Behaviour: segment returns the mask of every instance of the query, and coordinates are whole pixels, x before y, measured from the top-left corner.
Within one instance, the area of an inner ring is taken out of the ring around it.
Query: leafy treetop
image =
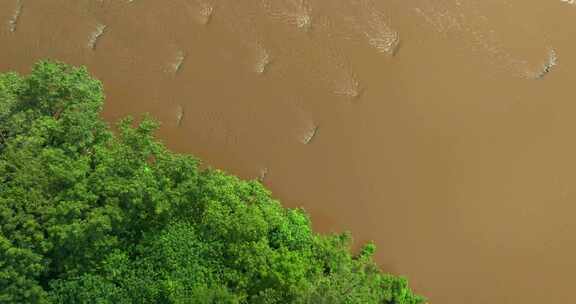
[[[301,210],[283,208],[259,182],[242,180],[214,169],[199,170],[199,160],[190,156],[170,152],[152,136],[157,124],[148,117],[137,125],[130,117],[121,121],[113,134],[99,115],[103,105],[102,85],[85,70],[56,62],[41,61],[27,77],[11,73],[0,74],[0,303],[363,303],[412,304],[423,303],[423,298],[412,293],[404,278],[382,273],[372,260],[374,245],[368,244],[355,256],[349,252],[350,238],[348,234],[320,235],[312,232],[309,217]]]

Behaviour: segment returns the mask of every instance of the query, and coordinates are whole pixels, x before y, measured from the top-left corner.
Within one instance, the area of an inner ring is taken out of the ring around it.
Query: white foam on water
[[[552,71],[553,67],[557,66],[558,64],[558,57],[556,52],[554,48],[549,48],[547,60],[541,65],[540,69],[535,72],[528,72],[526,75],[528,78],[537,80],[543,78]]]
[[[311,15],[307,14],[308,15],[301,15],[297,16],[296,23],[297,27],[301,29],[308,30],[311,28],[312,24],[312,20]]]
[[[345,54],[335,45],[314,39],[312,38],[310,48],[316,49],[302,56],[305,58],[310,58],[310,55],[319,56],[309,61],[313,62],[318,62],[318,64],[309,65],[305,62],[301,63],[307,71],[307,75],[313,74],[316,78],[312,81],[320,81],[324,83],[333,94],[351,100],[358,99],[362,93],[362,88],[357,76],[352,67]]]
[[[452,13],[450,9],[430,2],[425,2],[424,6],[413,9],[417,15],[421,16],[429,26],[431,26],[436,32],[445,34],[454,31],[461,31],[463,30],[466,17],[461,13]]]
[[[358,78],[351,68],[346,58],[335,49],[328,49],[325,57],[328,61],[327,67],[336,69],[333,73],[328,72],[325,75],[329,77],[327,80],[332,88],[333,93],[340,96],[351,99],[356,99],[360,97],[362,90]]]
[[[371,38],[369,34],[365,34],[369,37],[368,40],[369,44],[378,50],[379,52],[388,54],[393,55],[395,54],[400,42],[399,38],[399,34],[396,32],[391,32],[385,36],[376,38],[372,37]]]
[[[272,61],[270,53],[259,43],[257,43],[255,49],[256,60],[254,68],[254,71],[259,74],[263,74],[266,72],[267,68],[271,63]]]
[[[394,56],[400,44],[400,34],[390,26],[390,19],[377,9],[373,4],[373,3],[366,0],[358,1],[359,9],[358,15],[352,18],[353,25],[367,40],[369,45],[375,48],[378,52]]]
[[[307,39],[307,46],[294,48],[288,42],[280,49],[276,49],[273,54],[265,43],[266,36],[260,35],[254,18],[250,18],[251,14],[231,6],[222,7],[226,16],[231,16],[228,20],[229,29],[239,37],[245,37],[239,41],[251,54],[251,70],[258,74],[265,74],[277,58],[289,57],[290,66],[282,66],[283,62],[279,62],[278,69],[300,69],[302,74],[308,76],[313,75],[313,79],[308,79],[312,83],[319,83],[334,94],[347,99],[356,99],[361,96],[362,91],[361,86],[346,57],[337,47],[331,47],[329,41],[333,38],[328,37],[328,42],[324,39],[326,35],[330,35],[330,29],[324,31],[320,23],[316,35],[323,36],[316,38],[309,35],[301,38]],[[297,3],[288,1],[279,3]],[[272,5],[276,2],[263,3]]]
[[[576,5],[576,0],[561,0],[561,2],[567,3],[571,5]]]
[[[309,76],[313,75],[313,79],[308,80],[311,82],[323,84],[332,93],[348,100],[355,100],[361,97],[363,89],[351,63],[350,63],[347,55],[339,46],[342,39],[350,39],[349,28],[345,31],[339,30],[333,19],[321,16],[316,20],[314,33],[308,37],[308,45],[304,48],[293,49],[288,55],[293,57],[291,61],[299,63],[296,67],[304,70],[302,73]],[[357,30],[352,33],[357,34]],[[361,35],[356,35],[356,38]]]
[[[272,62],[272,58],[268,50],[260,43],[254,43],[256,44],[249,47],[254,54],[254,62],[253,71],[256,73],[261,75],[265,73]]]
[[[180,127],[184,118],[185,113],[184,108],[182,105],[178,105],[176,111],[176,124],[179,128]]]
[[[298,97],[296,98],[289,98],[281,101],[284,105],[279,105],[284,109],[284,113],[293,123],[293,129],[291,132],[291,138],[293,138],[302,144],[311,144],[313,140],[318,134],[319,125],[311,115],[309,111],[305,110],[305,104],[303,99]]]
[[[189,0],[185,2],[185,4],[188,10],[195,20],[198,23],[202,25],[206,25],[210,23],[211,20],[214,13],[215,9],[214,5],[209,2],[205,0]]]
[[[265,74],[274,60],[275,54],[272,54],[265,41],[266,36],[262,35],[256,23],[258,21],[253,17],[258,11],[243,10],[243,7],[237,7],[233,5],[228,5],[217,8],[222,11],[222,15],[228,16],[224,24],[228,30],[232,33],[232,36],[237,38],[237,42],[243,49],[247,51],[248,59],[241,61],[248,64],[247,69],[254,73],[261,75]]]
[[[304,144],[310,144],[317,134],[319,127],[318,125],[312,125],[305,133],[302,137],[300,141]]]
[[[91,49],[95,49],[98,41],[104,33],[107,27],[106,25],[101,24],[97,24],[96,28],[95,29],[90,35],[90,37],[88,43],[88,47]]]
[[[178,50],[176,55],[174,63],[172,63],[171,67],[172,71],[174,74],[178,73],[181,69],[186,57],[186,55],[184,51],[180,50]]]
[[[268,174],[269,170],[270,169],[266,168],[267,167],[263,168],[259,171],[259,175],[257,179],[258,181],[262,183],[265,179]]]
[[[163,67],[163,71],[168,74],[176,75],[181,72],[184,66],[187,57],[187,53],[178,46],[172,43],[170,46],[172,54],[164,65]]]
[[[526,76],[529,65],[527,60],[508,51],[505,43],[492,24],[490,19],[485,15],[481,11],[473,1],[440,1],[428,0],[422,2],[420,6],[414,11],[423,18],[426,24],[440,34],[447,37],[452,35],[452,40],[456,40],[462,42],[462,48],[471,50],[480,59],[491,65],[493,73],[503,73],[511,75],[515,77],[526,78]]]
[[[8,27],[10,31],[11,32],[15,32],[17,28],[18,22],[22,13],[23,7],[23,0],[18,0],[16,4],[16,7],[11,17],[8,21]]]
[[[209,23],[214,12],[214,7],[208,3],[203,1],[198,1],[200,7],[199,11],[200,21],[203,24],[207,24]]]
[[[307,31],[312,27],[312,9],[308,0],[261,0],[262,6],[272,19],[276,19],[295,26],[299,29]]]
[[[354,75],[347,74],[339,75],[342,77],[333,81],[334,89],[334,94],[353,99],[359,98],[361,94],[361,90],[359,82]]]

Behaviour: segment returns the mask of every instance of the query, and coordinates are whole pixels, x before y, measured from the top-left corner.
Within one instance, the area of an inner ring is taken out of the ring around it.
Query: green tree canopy
[[[372,259],[375,247],[368,243],[358,255],[351,255],[349,234],[319,235],[312,231],[309,218],[302,210],[283,208],[259,182],[242,180],[217,170],[199,168],[199,161],[191,156],[170,152],[152,136],[158,124],[147,118],[137,124],[130,118],[122,120],[114,134],[100,117],[104,97],[101,83],[90,77],[85,68],[74,68],[61,63],[43,61],[35,65],[30,75],[22,76],[12,73],[0,74],[0,303],[363,303],[412,304],[423,303],[423,298],[412,293],[404,278],[382,273]]]

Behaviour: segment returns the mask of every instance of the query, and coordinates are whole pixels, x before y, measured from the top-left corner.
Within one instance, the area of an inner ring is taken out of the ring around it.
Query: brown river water
[[[0,71],[13,70],[25,73],[37,59],[51,58],[86,66],[104,83],[107,96],[104,117],[111,122],[129,114],[151,113],[163,123],[158,135],[174,151],[192,153],[211,165],[246,178],[260,178],[287,207],[302,207],[310,213],[316,230],[322,232],[351,231],[358,242],[374,241],[379,248],[376,259],[385,271],[407,276],[415,290],[437,304],[572,303],[576,248],[576,186],[576,104],[569,71],[576,71],[576,5],[569,0],[246,0],[0,0]]]

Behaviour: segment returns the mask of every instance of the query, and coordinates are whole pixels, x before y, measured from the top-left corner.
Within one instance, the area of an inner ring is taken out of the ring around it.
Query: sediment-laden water
[[[383,0],[258,0],[250,1],[194,0],[155,1],[151,0],[4,0],[0,2],[0,69],[26,72],[37,59],[50,58],[87,66],[105,85],[107,100],[104,116],[112,122],[128,114],[151,113],[163,123],[159,135],[173,150],[192,153],[214,166],[246,178],[260,179],[289,207],[303,206],[312,216],[316,230],[323,232],[350,230],[358,242],[374,240],[379,249],[376,257],[384,270],[408,276],[417,292],[428,296],[431,303],[453,304],[516,303],[570,303],[576,251],[575,222],[576,170],[574,137],[576,109],[572,88],[572,72],[576,70],[576,5],[568,0],[531,1],[509,0]]]

